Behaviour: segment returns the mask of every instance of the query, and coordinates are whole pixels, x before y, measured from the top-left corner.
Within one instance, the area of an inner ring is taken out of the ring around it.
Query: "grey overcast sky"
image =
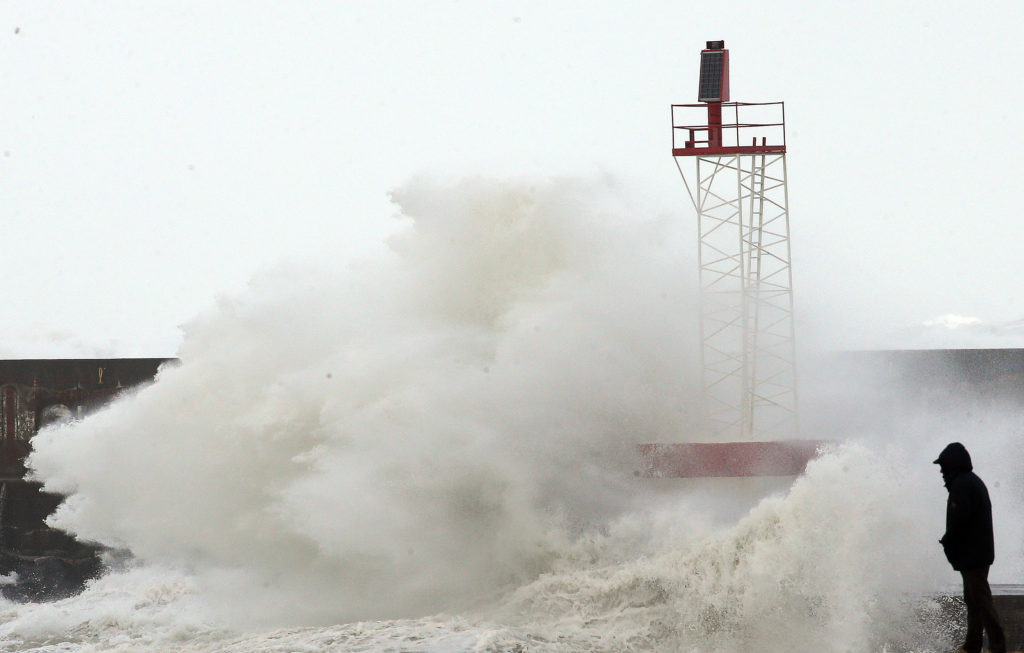
[[[638,209],[695,220],[670,155],[668,105],[695,101],[699,50],[708,39],[725,39],[731,52],[733,100],[786,100],[796,297],[806,329],[829,332],[834,346],[856,346],[877,330],[906,328],[949,313],[996,324],[1024,318],[1021,201],[1024,88],[1023,2],[577,2],[361,1],[327,2],[102,0],[77,2],[33,0],[0,5],[0,182],[4,235],[0,356],[173,356],[180,338],[179,326],[223,295],[238,292],[259,269],[296,259],[369,256],[395,224],[386,192],[418,174],[447,179],[480,174],[502,177],[613,176],[637,189]]]

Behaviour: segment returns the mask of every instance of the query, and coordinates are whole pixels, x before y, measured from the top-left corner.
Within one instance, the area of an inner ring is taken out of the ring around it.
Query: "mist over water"
[[[694,263],[683,256],[693,235],[687,220],[644,214],[641,201],[607,181],[500,182],[478,178],[447,186],[417,179],[393,194],[402,222],[383,259],[345,266],[278,269],[255,278],[246,294],[227,299],[188,326],[179,364],[163,367],[157,381],[82,421],[37,435],[30,465],[49,490],[70,495],[51,522],[83,538],[132,552],[133,562],[94,582],[83,595],[50,605],[3,605],[2,650],[133,650],[697,651],[882,650],[886,642],[904,641],[906,650],[932,651],[942,637],[919,629],[920,597],[955,581],[939,551],[945,493],[930,461],[948,438],[965,441],[1004,516],[1020,514],[1023,492],[1014,472],[1023,458],[1001,413],[969,438],[939,415],[895,417],[878,430],[870,419],[844,429],[823,400],[810,424],[840,441],[785,492],[766,498],[737,521],[722,517],[747,498],[737,482],[661,484],[635,477],[635,443],[694,439],[699,421]],[[997,556],[1019,555],[1019,532],[999,530]],[[832,396],[856,396],[857,378],[831,379]]]

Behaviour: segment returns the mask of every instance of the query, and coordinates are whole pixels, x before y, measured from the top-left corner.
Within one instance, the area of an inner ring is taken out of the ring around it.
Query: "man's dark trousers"
[[[994,606],[988,579],[989,566],[977,569],[961,571],[964,590],[964,599],[967,611],[967,632],[963,648],[968,653],[979,653],[982,649],[982,633],[983,629],[988,633],[990,652],[995,653],[1006,653],[1005,637]]]

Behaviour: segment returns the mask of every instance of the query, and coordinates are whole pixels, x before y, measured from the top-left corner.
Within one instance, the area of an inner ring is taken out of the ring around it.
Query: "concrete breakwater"
[[[0,574],[5,580],[0,591],[6,598],[18,600],[43,600],[59,598],[79,591],[86,581],[101,572],[100,550],[95,546],[78,541],[66,533],[49,527],[45,521],[63,498],[42,491],[40,484],[26,479],[25,459],[31,449],[31,441],[41,428],[57,422],[76,419],[101,407],[122,393],[154,378],[159,367],[169,359],[144,358],[140,359],[44,359],[0,360]]]

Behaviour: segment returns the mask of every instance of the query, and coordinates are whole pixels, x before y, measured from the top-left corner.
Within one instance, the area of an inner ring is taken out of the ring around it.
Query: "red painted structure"
[[[786,152],[784,115],[784,102],[760,103],[730,102],[729,73],[729,52],[724,46],[724,41],[707,41],[707,47],[701,53],[701,69],[698,96],[699,104],[672,104],[673,142],[673,156],[685,156],[747,154],[780,154]],[[753,112],[755,108],[771,108],[770,114],[781,116],[777,120],[769,121],[740,120]],[[753,136],[749,145],[744,141],[752,132],[763,133],[766,129],[779,133],[779,137],[769,144],[767,136],[762,136],[760,144]],[[706,114],[706,122],[699,121],[700,114]]]
[[[749,477],[768,476],[795,476],[803,473],[809,461],[817,455],[826,442],[818,440],[789,440],[766,442],[691,443],[643,444],[638,447],[643,463],[642,476],[649,478]]]

